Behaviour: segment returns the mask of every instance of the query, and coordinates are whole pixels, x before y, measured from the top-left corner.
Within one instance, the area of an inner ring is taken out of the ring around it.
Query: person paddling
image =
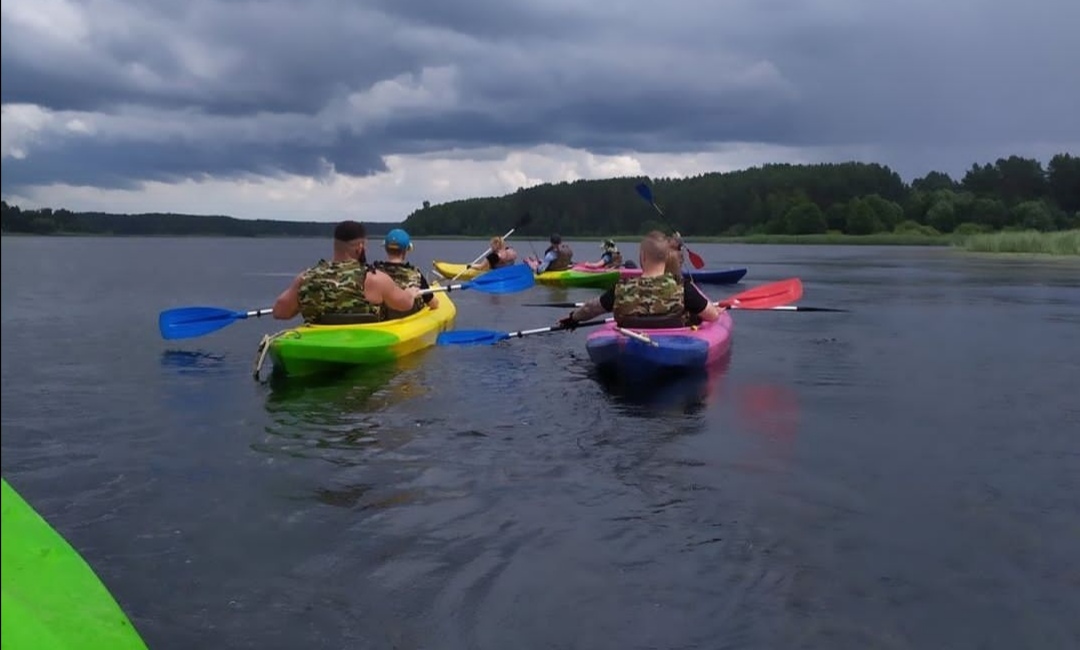
[[[560,234],[552,234],[549,239],[550,245],[545,251],[542,259],[538,261],[535,257],[529,256],[524,262],[537,274],[549,271],[560,271],[569,269],[573,264],[573,252],[569,245],[562,242]]]
[[[409,234],[405,230],[397,228],[388,232],[384,238],[384,249],[387,259],[374,262],[373,266],[389,275],[399,287],[404,289],[417,288],[424,290],[429,288],[428,281],[422,272],[405,259],[413,247]],[[401,311],[391,308],[387,309],[387,319],[400,318],[419,311],[425,304],[431,309],[438,309],[439,303],[438,298],[433,294],[429,293],[417,298],[409,310]]]
[[[629,268],[634,268],[635,264],[630,261],[624,261],[623,257],[616,244],[613,239],[606,239],[602,242],[601,247],[603,252],[599,261],[593,262],[585,262],[580,264],[581,267],[593,269],[606,269]]]
[[[328,262],[323,259],[297,276],[285,291],[277,297],[272,312],[275,319],[287,320],[301,314],[306,324],[345,324],[382,321],[386,318],[386,308],[408,311],[420,294],[420,288],[401,289],[389,275],[368,265],[366,261],[366,232],[362,224],[347,219],[336,226],[333,237],[333,258]]]
[[[479,262],[475,264],[468,264],[467,268],[485,271],[514,264],[517,259],[517,253],[513,248],[507,245],[502,237],[497,236],[491,238],[489,245],[489,251],[485,257]]]
[[[684,281],[681,274],[680,255],[675,242],[660,231],[652,231],[642,239],[639,251],[639,262],[643,271],[639,276],[620,279],[613,288],[586,303],[557,322],[560,328],[574,329],[578,323],[594,318],[606,312],[612,312],[619,327],[638,329],[650,329],[682,327],[694,321],[716,321],[720,316],[721,311],[690,283]]]

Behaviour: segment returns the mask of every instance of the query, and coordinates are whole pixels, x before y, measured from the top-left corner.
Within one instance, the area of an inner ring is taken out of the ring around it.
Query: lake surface
[[[162,341],[155,320],[163,308],[203,304],[239,309],[267,308],[298,271],[329,253],[330,241],[312,240],[56,238],[2,238],[2,473],[94,566],[152,648],[612,648],[1076,648],[1080,637],[1080,263],[967,255],[949,249],[695,245],[710,267],[747,266],[740,285],[708,288],[714,298],[795,275],[805,282],[804,305],[846,308],[848,313],[736,312],[733,354],[707,378],[631,395],[596,378],[584,350],[585,331],[536,336],[487,347],[435,347],[392,367],[329,383],[259,382],[250,375],[260,337],[285,326],[269,319],[243,321],[197,340]],[[523,302],[585,300],[595,292],[538,287],[514,296],[455,291],[457,327],[508,330],[552,325],[566,310],[518,307]],[[418,241],[411,259],[428,270],[431,259],[471,260],[484,241]],[[580,260],[599,258],[599,241],[570,241]]]

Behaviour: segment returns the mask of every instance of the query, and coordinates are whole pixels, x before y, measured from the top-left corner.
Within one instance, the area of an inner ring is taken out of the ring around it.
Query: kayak
[[[466,264],[453,263],[436,260],[431,263],[434,270],[445,279],[457,277],[457,280],[464,281],[470,280],[488,271],[471,268],[467,268]]]
[[[724,357],[730,348],[733,331],[733,320],[728,310],[724,310],[717,321],[703,323],[697,326],[629,331],[648,338],[653,343],[648,343],[619,331],[612,321],[591,332],[586,341],[586,350],[593,363],[600,369],[617,371],[624,376],[641,376],[652,377],[672,371],[692,371],[705,369]]]
[[[305,376],[352,367],[386,363],[435,345],[437,335],[451,326],[456,314],[456,307],[446,291],[438,294],[439,306],[433,310],[426,307],[406,317],[371,323],[340,325],[302,325],[274,336],[269,343],[269,354],[276,370],[292,377]]]
[[[615,286],[619,278],[618,270],[590,271],[584,271],[573,269],[559,271],[547,271],[536,275],[536,282],[550,286],[588,288],[608,289]]]
[[[574,268],[562,271],[553,271],[536,274],[535,282],[551,286],[595,288],[606,289],[615,285],[619,277],[618,270],[585,270]],[[465,264],[450,263],[436,260],[432,262],[434,270],[445,278],[449,279],[460,273],[458,280],[465,281],[476,277],[486,272],[473,269],[467,269]]]
[[[683,273],[684,278],[692,278],[693,282],[704,284],[733,284],[739,282],[747,273],[747,268],[733,268],[718,270],[698,270],[690,271],[684,268]],[[622,268],[609,270],[611,271],[618,270],[621,278],[627,278],[639,276],[643,271],[639,268]],[[595,272],[599,270],[575,265],[574,270],[585,272]],[[603,271],[610,271],[605,268]]]
[[[0,581],[2,585],[2,635],[4,648],[33,648],[37,650],[108,650],[147,649],[145,644],[126,615],[92,569],[73,547],[3,479],[2,484],[2,532]]]

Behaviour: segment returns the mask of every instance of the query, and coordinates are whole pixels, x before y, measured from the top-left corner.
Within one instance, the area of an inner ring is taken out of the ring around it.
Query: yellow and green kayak
[[[587,271],[572,269],[561,271],[549,271],[535,275],[536,283],[552,286],[607,289],[613,287],[621,276],[618,269],[610,270]],[[468,265],[439,261],[433,261],[433,268],[446,279],[452,278],[459,273],[458,280],[465,281],[481,275],[485,272],[465,267]]]
[[[146,650],[146,646],[124,612],[92,569],[73,547],[14,490],[4,478],[2,482],[2,532],[0,580],[2,584],[2,636],[4,649],[65,650]]]
[[[352,367],[386,363],[435,345],[438,334],[451,326],[456,315],[456,307],[446,291],[438,294],[439,307],[433,310],[426,307],[406,317],[372,323],[341,325],[302,325],[276,335],[269,343],[269,354],[276,370],[288,376],[307,376]]]

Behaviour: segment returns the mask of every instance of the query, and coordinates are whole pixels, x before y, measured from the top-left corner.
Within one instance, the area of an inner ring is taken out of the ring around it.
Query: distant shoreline
[[[837,233],[804,235],[774,235],[764,234],[735,237],[715,236],[684,236],[686,243],[772,245],[898,246],[951,247],[959,251],[976,253],[1026,255],[1037,255],[1041,257],[1067,257],[1080,256],[1080,229],[1064,231],[1041,232],[1035,231],[1008,231],[968,235],[950,234],[880,233],[865,235],[853,235]],[[277,234],[237,235],[212,233],[186,234],[45,233],[0,232],[0,236],[16,238],[34,237],[93,238],[219,238],[244,239],[324,239],[325,235],[281,235]],[[490,237],[474,235],[413,235],[412,239],[418,241],[469,241],[486,242]],[[567,238],[580,241],[599,240],[607,238],[627,242],[637,242],[642,235],[576,236]],[[519,235],[510,241],[547,241],[544,235]],[[382,237],[369,234],[369,241],[377,241]]]

